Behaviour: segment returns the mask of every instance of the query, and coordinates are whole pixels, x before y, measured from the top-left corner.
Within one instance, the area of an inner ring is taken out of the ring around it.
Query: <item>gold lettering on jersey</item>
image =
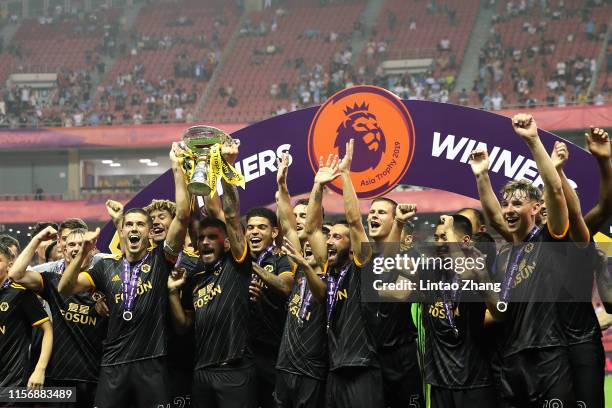
[[[0,334],[5,335],[6,333],[6,326],[4,325],[2,326],[0,326]]]
[[[297,318],[301,317],[300,316],[301,304],[301,299],[299,295],[300,294],[295,294],[290,301],[288,305],[288,310],[291,315]],[[310,311],[304,316],[304,320],[309,321],[310,321],[311,316],[311,312]]]
[[[215,296],[222,293],[222,289],[220,285],[216,285],[213,282],[198,290],[198,298],[194,302],[194,308],[201,308],[208,304]]]
[[[338,301],[344,299],[348,299],[348,294],[347,289],[343,289],[343,290],[337,292],[336,300]]]
[[[139,279],[139,283],[137,289],[137,296],[142,296],[153,288],[151,282],[148,282],[142,283]],[[119,303],[123,301],[123,293],[116,293],[114,297],[115,303]]]
[[[446,319],[447,317],[443,302],[439,301],[429,307],[428,314],[433,317],[441,319]],[[460,313],[458,305],[453,311],[453,316],[457,317],[460,316]]]
[[[519,270],[514,280],[513,287],[514,288],[520,284],[524,281],[530,278],[535,270],[535,262],[527,265],[524,259],[519,265]]]
[[[64,310],[60,309],[61,312],[65,320],[69,322],[74,323],[85,325],[95,326],[97,323],[97,317],[79,313]]]
[[[5,312],[9,310],[9,304],[7,302],[4,302],[0,303],[0,310],[1,312]]]

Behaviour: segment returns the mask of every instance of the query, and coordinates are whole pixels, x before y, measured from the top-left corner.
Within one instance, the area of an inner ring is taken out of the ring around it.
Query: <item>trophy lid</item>
[[[183,133],[183,140],[189,149],[197,153],[206,153],[206,150],[211,146],[218,143],[221,144],[232,139],[227,133],[213,126],[201,125],[197,125],[189,128]]]

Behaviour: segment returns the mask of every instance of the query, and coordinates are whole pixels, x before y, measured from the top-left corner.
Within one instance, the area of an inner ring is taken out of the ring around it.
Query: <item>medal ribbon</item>
[[[0,286],[0,291],[3,290],[9,286],[12,282],[13,281],[9,278],[7,278],[4,283]]]
[[[500,297],[500,302],[507,303],[515,276],[518,271],[519,267],[519,263],[522,257],[525,250],[526,245],[522,245],[518,250],[512,251],[514,254],[511,261],[507,266],[506,271],[502,285]],[[536,225],[524,240],[524,244],[530,242],[540,230]]]
[[[350,267],[351,263],[349,263],[346,267],[342,269],[338,275],[337,280],[330,274],[328,278],[327,291],[327,328],[329,329],[331,321],[332,315],[333,310],[337,301],[337,293],[339,288],[342,284],[345,277]]]
[[[256,263],[260,266],[262,266],[263,261],[267,256],[271,254],[275,246],[271,245],[265,249],[257,258],[257,259]],[[259,277],[254,271],[252,274],[252,280],[258,279]]]
[[[148,252],[147,255],[137,264],[136,264],[132,270],[129,263],[125,257],[123,259],[123,274],[122,278],[123,284],[123,301],[124,311],[129,312],[133,311],[134,302],[137,291],[138,276],[143,263],[150,257]]]
[[[447,318],[448,322],[452,329],[456,338],[459,334],[458,329],[455,322],[453,312],[453,304],[457,299],[457,295],[458,291],[452,289],[449,291],[442,291],[443,305]],[[453,276],[451,284],[454,284],[458,282],[457,274],[453,271]]]
[[[304,320],[309,310],[312,299],[312,293],[309,289],[308,293],[306,293],[307,279],[304,272],[302,275],[302,281],[300,287],[300,298],[301,302],[299,314],[299,319]]]

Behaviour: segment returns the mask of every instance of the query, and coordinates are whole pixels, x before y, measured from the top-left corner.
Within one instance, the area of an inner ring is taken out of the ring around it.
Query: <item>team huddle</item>
[[[460,273],[450,270],[386,270],[383,280],[391,285],[428,279],[450,283],[468,280],[482,284],[498,283],[500,291],[487,284],[467,295],[444,289],[425,295],[417,289],[385,290],[366,300],[362,290],[366,272],[376,258],[401,253],[420,256],[419,243],[412,240],[416,205],[379,197],[372,202],[364,224],[350,174],[353,157],[353,139],[346,144],[344,157],[321,157],[309,199],[292,203],[287,186],[290,158],[285,154],[277,163],[276,213],[265,207],[248,209],[243,225],[237,187],[221,179],[223,194],[205,198],[200,209],[190,195],[179,163],[184,147],[174,143],[170,152],[175,185],[175,203],[156,199],[147,207],[124,210],[120,203],[108,200],[107,209],[120,237],[120,255],[96,253],[95,244],[100,230],[90,231],[82,220],[72,218],[40,230],[23,250],[7,236],[0,243],[0,387],[76,387],[77,402],[64,406],[109,408],[122,407],[290,408],[481,407],[604,407],[604,354],[599,323],[590,300],[594,281],[607,311],[612,313],[612,279],[601,270],[605,260],[591,238],[612,213],[612,163],[608,133],[592,127],[586,135],[588,148],[600,167],[600,200],[584,216],[578,198],[562,169],[569,156],[567,146],[557,141],[550,156],[540,141],[533,117],[522,113],[511,119],[516,135],[526,142],[544,185],[543,192],[525,180],[506,183],[498,200],[488,176],[489,163],[486,151],[472,151],[470,162],[484,211],[468,208],[442,216],[430,241],[436,256],[443,259],[484,258],[486,263]],[[342,182],[344,218],[325,218],[322,202],[324,188],[338,177]],[[42,242],[56,240],[61,259],[31,266]],[[232,165],[238,156],[238,146],[229,143],[222,146],[222,157]],[[494,228],[506,243],[497,246],[486,228]],[[37,348],[32,340],[42,334]]]

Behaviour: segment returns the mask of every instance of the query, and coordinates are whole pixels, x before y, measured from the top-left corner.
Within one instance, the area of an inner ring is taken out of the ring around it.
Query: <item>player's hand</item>
[[[34,389],[40,389],[43,387],[45,379],[45,370],[43,369],[38,369],[37,367],[28,379],[27,388],[31,390]]]
[[[287,237],[284,237],[283,240],[282,250],[290,259],[292,261],[296,264],[302,266],[306,266],[307,262],[302,253],[295,248]]]
[[[521,113],[513,116],[512,121],[512,125],[516,134],[522,138],[525,142],[529,143],[534,141],[538,139],[538,132],[536,123],[532,115],[528,114]]]
[[[41,242],[56,240],[57,238],[57,230],[51,226],[48,226],[45,228],[36,235],[35,238],[38,242],[39,243],[43,243]]]
[[[171,162],[173,168],[178,166],[179,160],[180,157],[184,156],[185,152],[184,150],[178,142],[173,142],[169,153],[169,158]]]
[[[354,143],[354,139],[350,139],[348,143],[346,143],[346,152],[339,165],[339,170],[344,173],[349,173],[352,162],[353,154]]]
[[[486,150],[472,150],[469,161],[473,174],[476,176],[482,175],[487,173],[489,168],[489,159],[488,154]]]
[[[186,269],[177,267],[173,269],[168,278],[167,286],[170,293],[174,293],[178,291],[182,287],[183,287],[186,281]]]
[[[612,315],[608,314],[603,310],[597,313],[597,317],[600,327],[601,331],[605,331],[612,326]]]
[[[395,213],[395,219],[401,223],[404,224],[407,222],[417,214],[417,204],[409,204],[401,203],[397,205]]]
[[[261,287],[256,283],[252,281],[249,286],[249,298],[251,302],[258,302],[260,297],[261,297],[262,292],[261,291]]]
[[[324,186],[334,180],[341,175],[338,170],[339,168],[339,159],[337,155],[330,154],[327,159],[327,163],[324,163],[323,155],[319,158],[319,168],[315,176],[314,182],[320,184]]]
[[[603,129],[600,128],[590,127],[590,132],[585,134],[586,141],[589,152],[594,156],[599,159],[610,160],[612,153],[612,149],[610,143],[610,139],[607,132]]]
[[[230,141],[228,142],[224,142],[221,147],[221,154],[224,159],[229,163],[233,165],[235,162],[239,152],[239,144],[235,141]]]
[[[562,142],[555,142],[553,150],[551,154],[551,159],[556,169],[562,169],[567,161],[569,157],[569,151],[566,144]]]
[[[107,304],[106,303],[106,297],[102,294],[96,301],[95,305],[95,309],[98,315],[104,317],[108,317],[110,313],[110,311]]]
[[[277,185],[286,187],[286,183],[289,163],[289,157],[288,153],[283,153],[279,159],[277,159]]]
[[[123,215],[124,208],[122,204],[119,201],[111,200],[110,199],[106,201],[106,208],[109,215],[113,221],[120,220]]]
[[[100,232],[100,228],[99,227],[94,231],[90,231],[86,232],[83,236],[83,241],[82,245],[81,250],[83,254],[87,254],[94,250],[95,248],[96,242]]]

